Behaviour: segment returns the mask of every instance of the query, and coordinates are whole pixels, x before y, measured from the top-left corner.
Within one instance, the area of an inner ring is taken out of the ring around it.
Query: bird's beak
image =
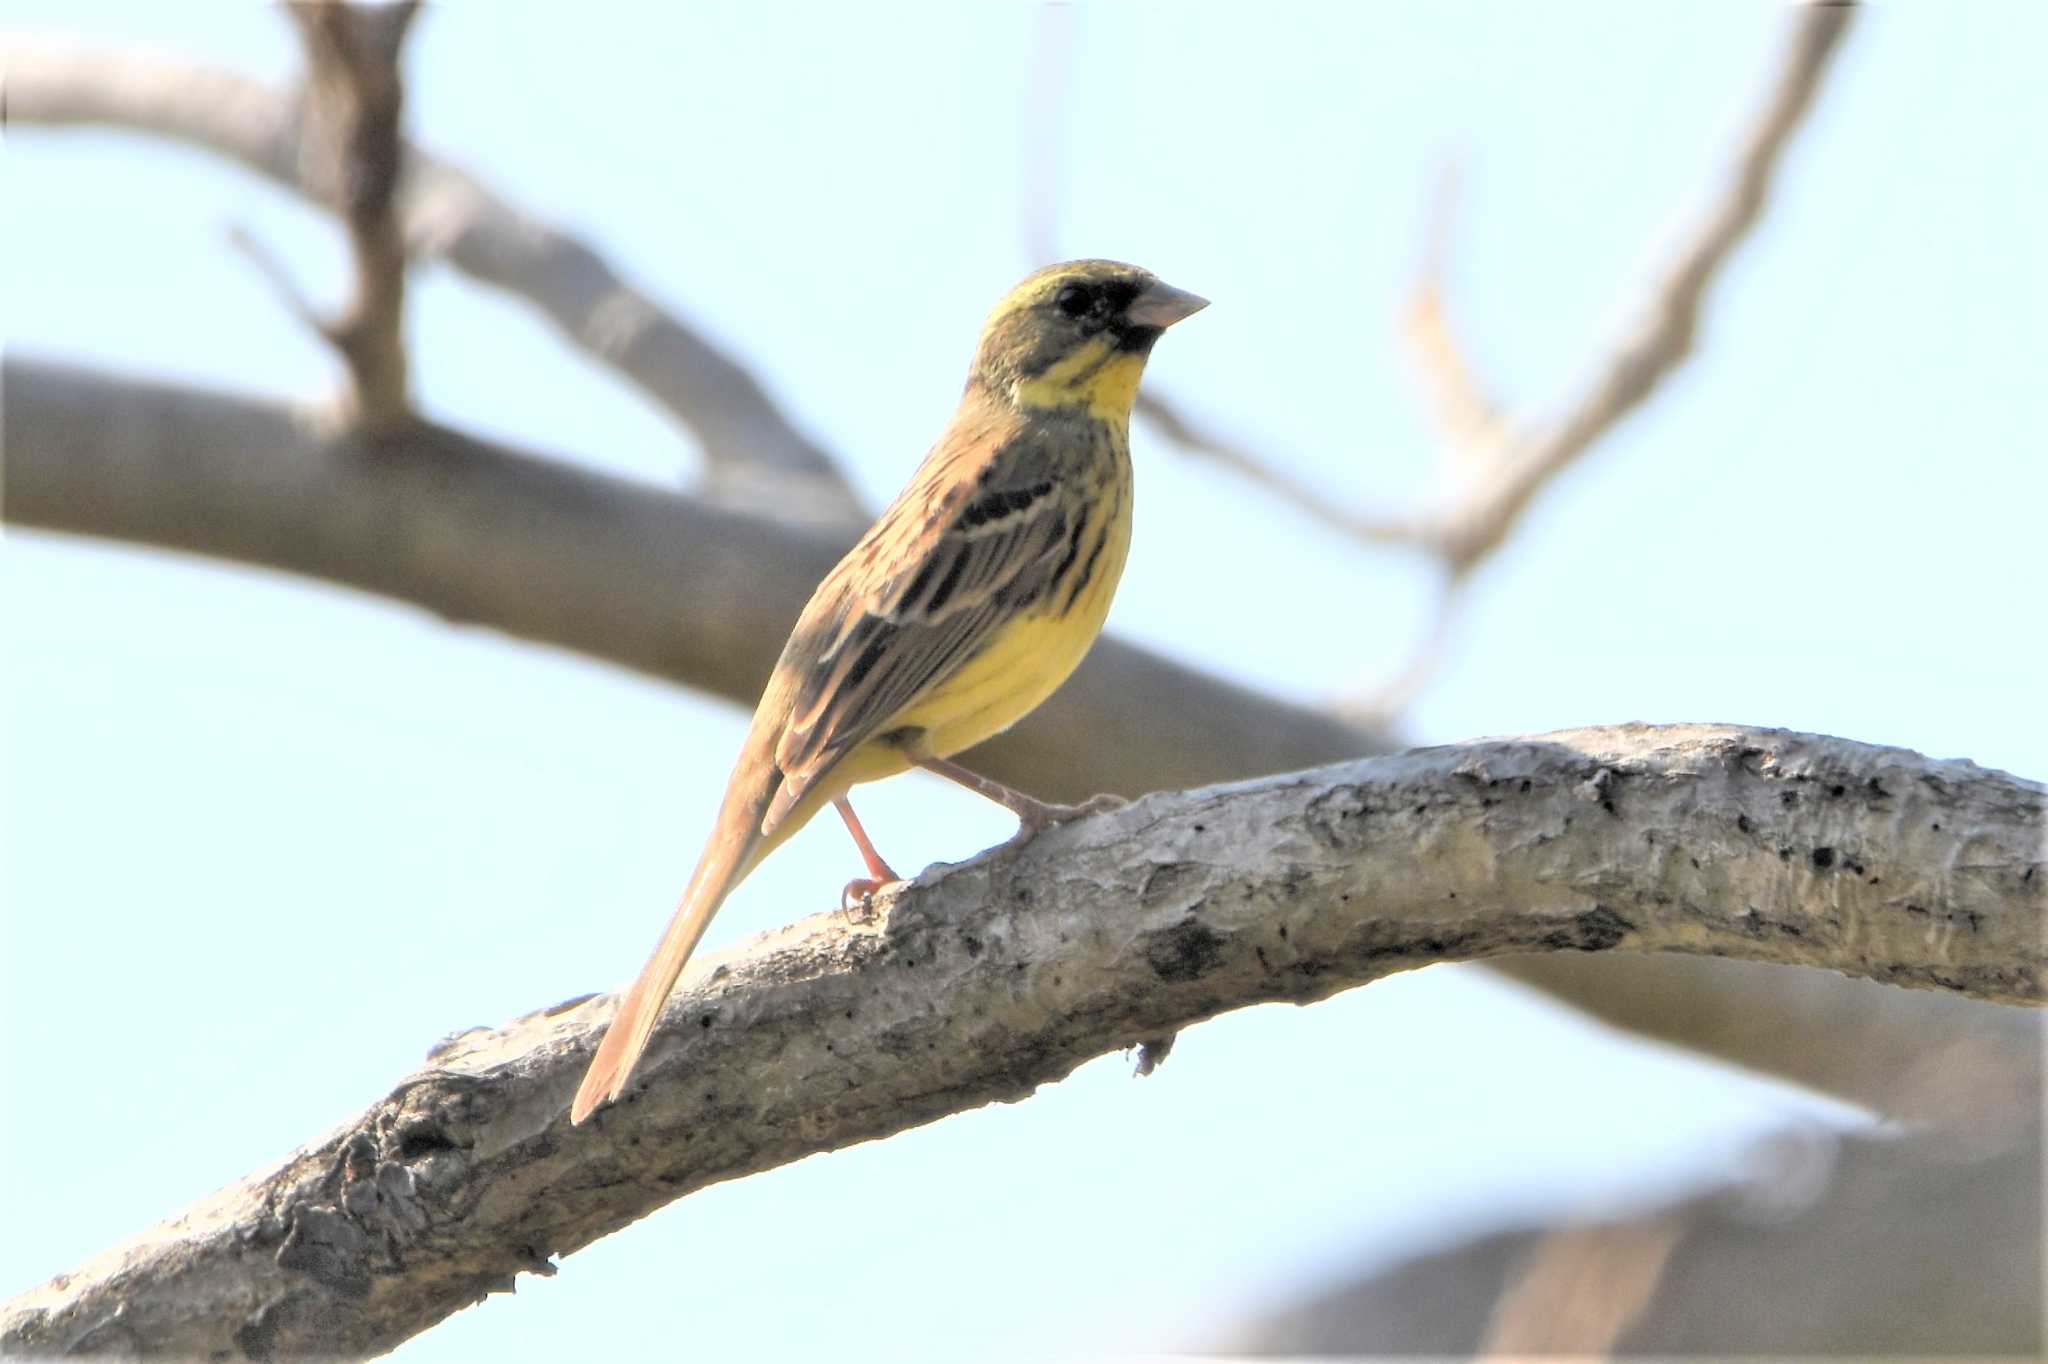
[[[1208,306],[1209,300],[1160,282],[1154,282],[1127,307],[1126,315],[1131,323],[1138,326],[1165,329]]]

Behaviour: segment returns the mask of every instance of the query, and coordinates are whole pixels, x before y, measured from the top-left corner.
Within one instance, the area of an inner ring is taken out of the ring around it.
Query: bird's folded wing
[[[972,485],[936,518],[898,516],[902,503],[871,532],[877,552],[867,561],[887,570],[838,584],[837,596],[814,601],[825,618],[799,625],[815,656],[783,659],[800,667],[791,708],[775,756],[785,781],[762,826],[768,834],[811,784],[860,743],[889,729],[890,722],[977,655],[1006,623],[1038,605],[1078,557],[1084,512],[1049,479],[1006,486]],[[846,562],[858,563],[863,545]]]

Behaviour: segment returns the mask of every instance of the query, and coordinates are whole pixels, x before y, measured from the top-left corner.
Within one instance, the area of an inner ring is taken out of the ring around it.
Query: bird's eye
[[[1078,318],[1089,312],[1096,302],[1094,290],[1084,285],[1068,285],[1061,289],[1055,298],[1054,303],[1062,313],[1071,318]]]

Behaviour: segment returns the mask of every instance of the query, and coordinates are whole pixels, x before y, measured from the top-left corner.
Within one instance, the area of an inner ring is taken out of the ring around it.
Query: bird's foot
[[[889,886],[897,884],[902,878],[891,875],[885,878],[856,878],[848,882],[842,890],[840,908],[841,914],[854,921],[864,921],[873,916],[873,898],[877,892]]]
[[[1006,846],[1020,847],[1030,842],[1046,829],[1091,815],[1111,813],[1130,804],[1125,798],[1111,794],[1098,794],[1082,802],[1069,804],[1038,801],[1012,792],[1013,800],[1003,802],[1018,816],[1019,828]]]

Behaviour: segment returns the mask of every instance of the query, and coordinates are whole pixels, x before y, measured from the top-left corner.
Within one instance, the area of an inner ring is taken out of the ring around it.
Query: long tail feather
[[[767,850],[759,830],[762,810],[773,791],[773,784],[765,793],[736,773],[713,831],[688,886],[654,952],[622,999],[572,1103],[571,1124],[581,1124],[597,1107],[618,1097],[647,1045],[670,993],[716,911]]]

